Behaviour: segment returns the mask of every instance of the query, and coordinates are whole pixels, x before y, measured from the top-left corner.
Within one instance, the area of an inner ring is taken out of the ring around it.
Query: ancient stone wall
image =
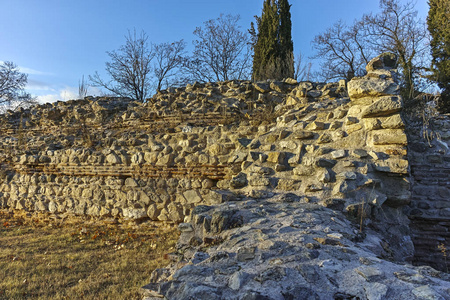
[[[211,205],[246,196],[261,200],[276,193],[295,193],[305,203],[316,203],[343,213],[360,224],[360,228],[370,227],[383,232],[384,255],[400,260],[412,260],[413,252],[406,209],[413,198],[411,213],[417,225],[421,218],[437,221],[438,231],[447,226],[445,222],[449,209],[445,200],[448,190],[443,180],[432,181],[441,196],[431,200],[427,194],[428,178],[435,173],[429,164],[439,164],[442,177],[447,174],[448,157],[438,152],[421,161],[420,147],[409,146],[416,155],[411,159],[415,185],[411,186],[410,167],[407,157],[408,141],[401,116],[402,102],[392,59],[385,55],[375,59],[367,66],[368,76],[354,79],[348,83],[317,83],[288,80],[281,82],[266,82],[234,81],[189,85],[183,88],[171,88],[156,95],[144,104],[121,98],[90,98],[42,105],[0,116],[0,207],[5,208],[106,217],[143,218],[177,223],[190,220],[192,209],[199,204]],[[398,248],[402,251],[392,251],[388,248]]]
[[[227,194],[220,191],[237,190],[258,197],[271,190],[300,191],[308,201],[322,201],[325,205],[350,210],[365,201],[380,207],[385,203],[392,207],[402,206],[409,201],[408,162],[404,159],[406,140],[403,123],[399,115],[401,100],[397,94],[398,86],[393,79],[393,71],[386,69],[371,69],[369,76],[350,82],[349,99],[342,84],[320,84],[294,81],[261,83],[237,82],[198,84],[162,92],[145,104],[136,103],[126,99],[89,99],[49,104],[2,116],[2,182],[0,186],[2,206],[17,209],[70,212],[95,216],[122,216],[128,218],[139,218],[147,216],[153,219],[178,222],[188,215],[194,205],[200,203],[211,204],[225,200]]]
[[[415,248],[415,255],[414,262],[418,264],[425,264],[430,265],[439,270],[448,272],[450,268],[450,261],[447,256],[450,243],[450,159],[449,151],[450,139],[450,116],[439,116],[428,120],[425,124],[421,123],[412,124],[408,126],[408,157],[411,167],[411,175],[413,182],[412,188],[411,209],[409,213],[411,220],[412,235]]]

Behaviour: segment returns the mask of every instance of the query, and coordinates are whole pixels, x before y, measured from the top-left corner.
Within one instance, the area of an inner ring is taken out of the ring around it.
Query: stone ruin
[[[173,262],[167,268],[156,270],[143,290],[145,299],[351,299],[450,299],[450,277],[447,273],[450,263],[443,251],[450,248],[450,190],[449,119],[443,116],[433,120],[433,132],[409,121],[407,130],[401,115],[402,105],[394,59],[387,53],[369,62],[366,76],[336,83],[297,82],[293,80],[260,82],[234,81],[189,85],[160,92],[144,104],[121,98],[92,98],[47,104],[0,115],[0,207],[7,209],[130,219],[147,219],[178,224],[181,234],[176,253],[169,255]],[[434,134],[439,138],[425,139],[423,134]]]

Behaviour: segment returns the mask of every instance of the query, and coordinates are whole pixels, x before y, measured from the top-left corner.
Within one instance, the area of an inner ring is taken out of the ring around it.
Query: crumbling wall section
[[[408,153],[413,183],[412,188],[412,196],[410,213],[412,234],[415,250],[414,263],[421,265],[430,265],[439,270],[448,272],[450,268],[450,262],[448,258],[450,246],[450,156],[449,152],[450,138],[450,116],[440,116],[430,119],[425,126],[422,122],[412,123],[408,129],[409,149]]]

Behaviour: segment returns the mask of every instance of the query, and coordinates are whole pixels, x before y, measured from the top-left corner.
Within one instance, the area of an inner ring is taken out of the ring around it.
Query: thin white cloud
[[[47,83],[32,79],[28,79],[28,82],[26,88],[27,90],[40,91],[57,91],[53,88],[48,84]]]
[[[79,98],[78,97],[78,89],[73,87],[66,87],[66,88],[59,90],[58,93],[55,93],[37,96],[37,99],[39,103],[50,103],[58,101],[65,101],[75,99]]]
[[[37,96],[37,98],[38,102],[42,104],[45,103],[52,103],[58,101],[65,101],[70,100],[79,99],[78,91],[78,87],[67,87],[60,89],[54,93],[51,93]],[[102,90],[96,87],[89,87],[88,90],[88,95],[96,96],[104,94]]]
[[[41,71],[26,67],[20,66],[18,66],[18,68],[20,71],[20,72],[32,75],[53,75],[50,73]],[[0,64],[3,64],[4,62],[5,61],[0,61]]]
[[[52,75],[51,73],[45,72],[40,71],[25,67],[19,66],[19,70],[24,73],[32,75]]]

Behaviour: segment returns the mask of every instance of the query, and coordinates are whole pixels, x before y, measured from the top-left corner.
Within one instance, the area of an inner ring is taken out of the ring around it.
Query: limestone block
[[[19,164],[26,164],[28,161],[28,155],[24,154],[25,155],[21,155],[19,160]]]
[[[283,163],[286,155],[285,156],[285,152],[269,152],[268,155],[267,160],[268,162],[277,163]]]
[[[277,119],[278,126],[285,126],[290,122],[294,120],[296,120],[295,114],[286,114],[288,115],[279,116]]]
[[[207,178],[203,180],[202,179],[201,185],[202,189],[208,190],[214,187],[215,185],[214,181],[208,178]]]
[[[400,129],[386,129],[382,130],[378,130],[369,132],[368,136],[368,140],[371,145],[385,145],[392,144],[407,145],[407,137],[404,131]]]
[[[298,97],[294,97],[290,95],[288,95],[286,101],[286,105],[290,106],[291,105],[296,105],[296,104],[301,102],[301,101]]]
[[[157,162],[156,163],[157,166],[172,166],[174,164],[174,160],[176,156],[175,155],[171,153],[171,154],[164,155],[158,158]]]
[[[270,88],[273,90],[283,94],[287,93],[289,89],[289,85],[286,84],[282,82],[272,81],[270,84]]]
[[[324,133],[320,135],[317,141],[318,144],[323,144],[332,142],[333,140],[332,136],[328,133]]]
[[[106,156],[106,162],[113,165],[118,164],[122,163],[121,162],[120,158],[115,153],[111,153]]]
[[[364,118],[373,117],[377,117],[389,115],[399,112],[402,108],[402,101],[401,96],[384,96],[371,105],[364,109],[360,115]]]
[[[314,133],[309,131],[295,131],[293,134],[293,138],[301,140],[310,139],[314,138]]]
[[[359,121],[360,120],[356,117],[352,116],[348,116],[345,120],[345,122],[344,122],[346,126],[358,123]]]
[[[336,150],[331,152],[331,157],[332,155],[333,159],[338,159],[346,157],[347,153],[346,155],[346,150],[344,150],[340,149],[342,150]]]
[[[316,161],[317,166],[324,168],[332,168],[336,165],[337,161],[336,160],[321,158]]]
[[[349,186],[346,181],[347,180],[341,179],[334,185],[332,192],[333,195],[337,195],[341,196],[345,194],[349,189]]]
[[[323,183],[326,183],[332,181],[333,175],[328,169],[323,169],[318,175],[318,180]]]
[[[248,154],[247,152],[239,151],[235,151],[233,155],[232,154],[228,160],[228,163],[241,163],[247,159]]]
[[[125,181],[125,186],[132,187],[137,187],[138,185],[138,184],[135,179],[128,177],[130,178],[126,178]]]
[[[286,78],[283,82],[290,85],[294,85],[298,84],[297,80],[296,80],[292,78]]]
[[[48,211],[52,213],[55,213],[56,212],[58,208],[58,204],[56,202],[52,201],[51,200],[48,204]]]
[[[364,108],[364,106],[358,105],[353,105],[348,111],[346,120],[349,117],[354,117],[359,118],[361,115],[361,113]]]
[[[323,186],[321,183],[314,183],[306,185],[305,190],[305,192],[317,192],[323,190],[324,187]]]
[[[408,174],[408,168],[409,164],[407,160],[393,157],[388,159],[384,160],[377,161],[374,165],[375,170],[379,171],[380,172],[392,173],[401,174]]]
[[[176,223],[182,222],[184,218],[183,209],[182,205],[181,204],[172,202],[167,206],[168,216],[170,220]]]
[[[241,188],[247,185],[248,184],[247,175],[244,173],[240,173],[233,177],[229,183],[231,187],[236,188]],[[219,185],[218,186],[219,188]]]
[[[185,198],[187,202],[187,203],[192,204],[196,204],[201,202],[202,200],[202,198],[200,194],[197,190],[188,190],[183,193],[183,195]]]
[[[209,205],[214,205],[219,204],[230,201],[235,200],[235,198],[234,194],[228,191],[220,191],[210,190],[209,193],[204,196],[204,202]]]
[[[374,118],[366,118],[362,120],[364,125],[364,128],[368,131],[381,129],[381,123],[380,119]]]
[[[307,92],[307,95],[308,97],[317,98],[321,96],[322,96],[322,91],[318,90],[311,90]]]
[[[368,64],[366,66],[366,70],[368,73],[377,70],[387,70],[396,69],[397,67],[397,56],[394,54],[389,52],[385,52],[370,60]]]
[[[290,179],[280,178],[277,185],[277,189],[279,189],[285,191],[295,191],[300,190],[301,185],[301,181],[300,180],[296,180]]]
[[[130,219],[140,219],[145,218],[147,217],[147,213],[145,209],[143,208],[124,208],[122,211],[124,217]]]
[[[270,184],[269,178],[261,176],[252,176],[248,178],[248,184],[251,186],[269,186]]]
[[[306,129],[311,130],[324,130],[325,128],[325,124],[323,122],[315,121],[311,123],[306,127]]]
[[[352,151],[352,155],[358,158],[364,158],[368,156],[368,154],[366,150],[362,149],[356,149]]]
[[[381,127],[385,129],[401,129],[405,127],[405,125],[399,113],[394,115],[386,118],[380,119]]]
[[[314,174],[315,172],[315,168],[312,166],[307,166],[302,164],[293,169],[293,171],[294,175],[301,176],[310,176]]]
[[[268,83],[260,82],[257,82],[253,83],[253,86],[258,92],[263,93],[267,93],[271,90],[269,85]]]
[[[278,144],[281,146],[279,147],[283,149],[294,150],[298,148],[298,144],[293,141],[287,140],[289,141],[282,141]]]
[[[160,210],[158,208],[156,204],[150,204],[147,210],[147,216],[151,219],[149,220],[157,221],[158,219],[159,213],[160,215]]]
[[[259,166],[255,165],[253,165],[248,169],[253,173],[254,173],[262,175],[271,175],[273,173],[273,169],[266,167]]]
[[[366,97],[377,97],[389,95],[396,95],[399,93],[400,89],[399,85],[392,80],[387,79],[373,78],[367,76],[363,77],[356,77],[351,80],[348,84],[348,93],[351,100]]]
[[[288,164],[292,166],[294,166],[300,163],[300,158],[302,157],[298,154],[297,154],[293,156],[288,159]]]
[[[214,144],[208,147],[208,152],[209,150],[210,155],[215,155],[215,156],[219,155],[223,155],[227,154],[226,148],[221,144]]]
[[[336,177],[341,179],[348,180],[356,180],[357,178],[357,174],[354,172],[349,171],[347,172],[342,172],[336,175]]]

